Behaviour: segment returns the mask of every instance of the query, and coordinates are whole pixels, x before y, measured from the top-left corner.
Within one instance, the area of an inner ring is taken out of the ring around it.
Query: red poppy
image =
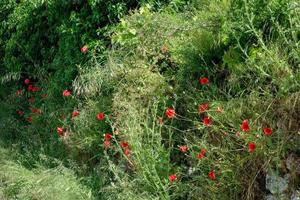
[[[264,135],[268,136],[272,135],[272,130],[273,129],[269,128],[265,127],[267,128],[263,128]]]
[[[30,116],[26,119],[30,124],[32,121],[32,117]]]
[[[24,114],[24,112],[20,110],[17,110],[17,114],[20,116],[23,116]]]
[[[207,151],[205,150],[207,149],[202,149],[201,152],[201,154],[205,155]]]
[[[72,116],[72,118],[74,118],[78,116],[79,114],[79,112],[77,111],[73,111]]]
[[[203,103],[205,104],[200,104],[198,107],[198,112],[201,113],[205,112],[208,108],[209,110],[209,104],[207,103]]]
[[[246,132],[250,131],[250,127],[249,126],[248,121],[246,118],[242,123],[241,127],[242,131]]]
[[[127,148],[124,149],[124,153],[127,157],[130,153],[130,150]]]
[[[180,151],[184,153],[187,152],[188,149],[186,145],[182,145],[181,147],[180,145]]]
[[[31,113],[40,114],[42,113],[41,109],[35,108],[31,108],[29,109],[33,112]]]
[[[256,146],[254,142],[250,142],[248,145],[248,150],[250,153],[254,152],[254,151],[256,147]]]
[[[97,115],[97,119],[100,121],[102,121],[104,118],[104,114],[101,112],[100,111]]]
[[[110,142],[106,140],[103,142],[103,144],[105,148],[109,148],[110,144]]]
[[[34,103],[35,101],[35,97],[32,97],[28,99],[29,104],[30,103]]]
[[[64,130],[62,127],[57,127],[57,132],[59,136],[63,136]]]
[[[22,90],[17,90],[16,93],[17,96],[21,96],[23,92]]]
[[[171,182],[173,182],[177,180],[177,178],[176,174],[173,174],[169,176],[170,183]]]
[[[211,118],[206,116],[205,118],[204,116],[203,123],[206,127],[207,126],[211,125],[212,121]]]
[[[31,91],[33,92],[37,92],[41,90],[41,88],[37,87],[32,87]]]
[[[207,85],[209,83],[209,79],[205,77],[201,78],[200,77],[199,81],[201,85]]]
[[[208,177],[212,180],[215,180],[216,179],[216,175],[214,170],[213,170],[208,173]]]
[[[128,142],[122,141],[120,144],[123,149],[125,149],[129,147],[129,146]]]
[[[105,140],[109,141],[112,137],[112,135],[108,133],[106,134],[105,135]]]
[[[63,92],[63,96],[65,96],[66,97],[71,95],[71,92],[67,90],[64,90]]]
[[[29,79],[25,79],[24,82],[27,86],[30,82],[30,80]]]
[[[201,159],[205,156],[201,153],[199,153],[197,156],[198,159]]]
[[[85,47],[84,45],[81,49],[81,51],[83,54],[87,53],[88,47],[86,44]]]
[[[165,113],[166,117],[170,119],[170,118],[174,118],[176,113],[175,114],[175,110],[172,108],[168,108]]]
[[[44,98],[48,97],[48,94],[41,94],[41,97]]]
[[[29,85],[27,89],[29,92],[32,92],[33,88],[33,85]]]

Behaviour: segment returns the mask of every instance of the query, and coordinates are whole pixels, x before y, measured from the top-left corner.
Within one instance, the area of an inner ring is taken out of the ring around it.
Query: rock
[[[266,188],[273,194],[280,194],[287,190],[288,186],[288,181],[287,177],[285,178],[280,177],[274,174],[273,175],[267,174],[266,177]]]
[[[300,200],[300,191],[296,191],[292,194],[291,199],[292,200]]]

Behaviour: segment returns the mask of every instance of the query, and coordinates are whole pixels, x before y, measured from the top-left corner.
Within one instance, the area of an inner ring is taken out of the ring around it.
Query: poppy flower
[[[169,176],[170,183],[171,182],[173,182],[177,180],[177,178],[176,174],[173,174]]]
[[[48,97],[48,94],[41,94],[41,97],[44,98]]]
[[[248,121],[246,118],[242,123],[241,127],[242,131],[246,132],[250,131],[250,127],[249,126]]]
[[[205,150],[207,149],[202,149],[201,152],[201,154],[205,155],[207,151]]]
[[[205,104],[200,104],[198,107],[198,112],[201,113],[205,112],[209,107],[209,104],[207,103],[203,103]]]
[[[20,116],[23,116],[24,114],[24,112],[20,110],[17,110],[17,114]]]
[[[100,121],[102,121],[104,118],[104,114],[101,112],[100,111],[97,115],[97,119]]]
[[[108,133],[106,134],[105,135],[105,140],[108,141],[112,138],[112,135]]]
[[[32,97],[28,99],[29,104],[30,103],[34,103],[35,101],[35,97]]]
[[[63,128],[59,127],[57,127],[57,132],[59,136],[63,136],[64,130]]]
[[[199,153],[197,156],[198,159],[201,159],[205,156],[201,153]]]
[[[79,114],[79,112],[77,111],[73,111],[72,116],[72,118],[74,118],[78,116]]]
[[[254,151],[256,147],[256,146],[254,142],[250,142],[248,145],[248,150],[250,153],[254,152]]]
[[[31,82],[30,81],[29,79],[25,79],[24,82],[25,85],[27,85]]]
[[[181,147],[180,145],[180,151],[184,153],[187,152],[188,149],[186,145],[182,145]]]
[[[203,123],[206,127],[207,126],[211,125],[212,121],[211,118],[206,116],[205,118],[204,116]]]
[[[106,140],[103,142],[103,144],[105,148],[109,148],[110,144],[110,142]]]
[[[207,85],[209,83],[209,79],[205,77],[199,79],[199,83],[202,85]]]
[[[127,148],[125,150],[124,148],[124,153],[127,157],[130,153],[130,150]]]
[[[32,117],[31,116],[26,119],[29,123],[32,123]]]
[[[37,92],[41,90],[42,89],[38,87],[34,87],[34,85],[31,90],[33,92]]]
[[[267,128],[263,128],[264,135],[268,136],[272,135],[272,130],[273,129],[269,128],[265,127]]]
[[[63,92],[63,96],[65,96],[66,97],[71,95],[71,92],[67,90],[64,90]]]
[[[86,54],[88,50],[88,46],[86,45],[81,48],[81,53],[85,54],[85,52]]]
[[[33,88],[33,85],[29,85],[27,89],[29,92],[32,92]]]
[[[125,149],[129,147],[129,146],[128,142],[122,141],[120,144],[123,149]]]
[[[16,93],[17,96],[21,96],[23,92],[22,90],[17,90]]]
[[[42,113],[41,109],[35,108],[31,108],[29,109],[33,112],[31,113],[40,114]]]
[[[166,117],[170,119],[175,117],[175,113],[176,114],[174,109],[172,108],[168,108],[165,113]]]
[[[214,170],[213,170],[209,172],[208,175],[209,179],[214,180],[216,179],[216,175]]]

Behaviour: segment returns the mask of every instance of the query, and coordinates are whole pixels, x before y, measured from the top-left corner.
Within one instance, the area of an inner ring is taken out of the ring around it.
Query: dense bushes
[[[37,177],[46,174],[55,176],[61,164],[74,170],[82,183],[91,188],[96,199],[261,199],[267,193],[263,187],[265,175],[271,170],[284,174],[284,170],[279,166],[290,152],[299,153],[298,119],[299,83],[299,1],[288,0],[284,1],[222,1],[151,1],[136,10],[128,11],[140,5],[135,1],[42,1],[23,1],[17,3],[6,0],[2,4],[0,36],[1,60],[3,61],[1,95],[0,127],[5,129],[0,138],[4,146],[9,148],[13,145],[19,157],[14,157],[22,166],[11,163],[13,170],[19,169],[29,175],[23,178],[33,189],[36,178],[30,175],[32,169],[38,171]],[[11,180],[3,176],[0,180],[6,184],[4,191],[10,190],[12,182],[21,182],[13,176]],[[36,165],[51,168],[50,173],[35,169]],[[246,118],[251,130],[242,130],[241,125]],[[75,189],[82,188],[68,175],[59,175],[68,177]],[[173,117],[165,114],[167,108],[176,113]],[[271,136],[263,131],[266,127],[272,128]],[[208,78],[209,83],[201,83],[200,78]],[[87,192],[80,189],[75,197]],[[290,184],[290,188],[298,188],[299,184]],[[10,197],[18,194],[4,192]],[[71,198],[72,194],[66,194],[65,199]],[[20,194],[28,196],[21,188]],[[100,111],[105,117],[97,117]],[[87,46],[87,51],[80,49]]]

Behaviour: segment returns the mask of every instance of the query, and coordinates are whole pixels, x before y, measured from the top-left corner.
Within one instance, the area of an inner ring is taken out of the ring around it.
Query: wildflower
[[[214,180],[216,179],[216,175],[214,170],[213,170],[209,172],[208,175],[209,179]]]
[[[31,108],[29,109],[33,112],[31,113],[40,114],[42,113],[41,109],[35,108]]]
[[[181,147],[180,145],[180,151],[184,153],[187,152],[188,149],[186,145],[182,145]]]
[[[33,88],[33,85],[29,85],[27,89],[29,92],[32,92]]]
[[[197,156],[197,157],[199,160],[203,158],[205,156],[201,153],[200,152]]]
[[[27,85],[31,82],[30,81],[29,79],[25,79],[24,82],[25,85]]]
[[[27,122],[32,123],[32,117],[30,115],[26,120]]]
[[[103,144],[105,148],[109,148],[110,144],[110,142],[106,140],[103,142]]]
[[[240,132],[237,132],[236,135],[236,137],[240,137],[241,133],[240,135]]]
[[[268,136],[272,135],[272,130],[273,129],[269,128],[265,127],[267,128],[263,128],[264,135]]]
[[[246,118],[242,123],[241,127],[242,131],[246,132],[250,131],[250,128],[248,124],[248,120]]]
[[[125,149],[129,147],[128,142],[122,141],[120,144],[123,149]]]
[[[17,90],[16,93],[17,96],[21,96],[23,92],[22,90]]]
[[[177,180],[177,178],[176,174],[173,174],[169,176],[170,183],[171,182],[173,182]]]
[[[48,97],[48,94],[41,94],[41,97],[44,98]]]
[[[64,90],[63,92],[63,96],[65,96],[66,97],[71,95],[71,92],[67,90]]]
[[[20,116],[23,116],[24,114],[24,112],[20,110],[17,110],[17,114]]]
[[[254,152],[254,151],[256,147],[256,146],[254,142],[250,142],[248,145],[248,150],[250,153]]]
[[[72,118],[74,118],[78,116],[79,114],[79,112],[77,111],[73,111],[72,116]]]
[[[30,103],[34,103],[35,101],[35,97],[32,97],[28,99],[29,104]]]
[[[201,154],[205,155],[207,151],[205,150],[207,149],[202,149],[201,152]]]
[[[209,79],[205,77],[201,78],[200,77],[199,81],[201,85],[207,85],[209,83]]]
[[[130,150],[127,148],[125,150],[124,148],[124,153],[127,157],[130,153]]]
[[[200,104],[198,107],[198,112],[201,113],[205,112],[209,107],[209,104],[207,103],[203,103],[205,104]]]
[[[206,127],[207,126],[211,125],[212,121],[211,122],[211,118],[206,116],[205,118],[204,116],[203,123]]]
[[[108,141],[112,138],[112,135],[108,133],[106,134],[105,135],[105,140]]]
[[[81,48],[81,53],[86,54],[88,50],[88,46],[86,45]]]
[[[100,121],[102,121],[104,118],[104,114],[101,112],[100,111],[97,115],[97,119]]]
[[[64,130],[62,127],[57,127],[57,132],[59,136],[63,136]]]
[[[166,117],[170,119],[175,117],[175,113],[176,114],[174,109],[172,108],[168,108],[165,113]]]

